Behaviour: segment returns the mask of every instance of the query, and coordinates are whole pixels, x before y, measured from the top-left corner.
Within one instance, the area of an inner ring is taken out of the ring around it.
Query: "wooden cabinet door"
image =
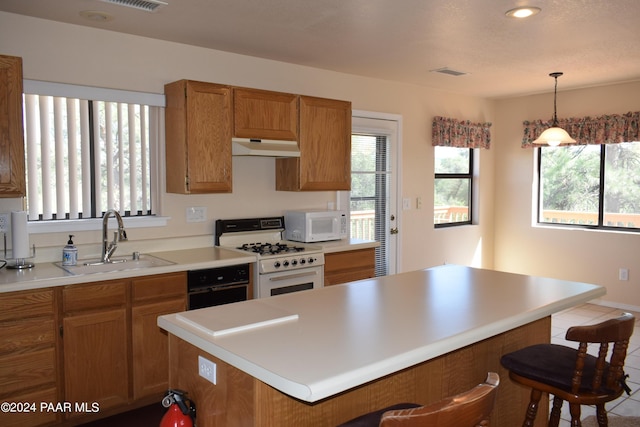
[[[276,166],[276,189],[289,191],[312,190],[321,191],[350,190],[351,186],[351,103],[349,102],[304,96],[300,96],[299,106],[300,110],[300,131],[299,144],[301,153],[300,158],[291,158],[277,159]]]
[[[184,311],[186,307],[186,298],[177,299],[142,305],[132,309],[132,323],[133,371],[133,386],[134,400],[147,396],[163,392],[168,389],[168,333],[157,326],[157,316]]]
[[[232,124],[231,87],[208,83],[182,80],[165,86],[166,102],[165,116],[166,142],[166,192],[185,194],[208,193],[223,193],[232,191],[232,169],[231,148]]]
[[[328,286],[347,282],[375,277],[375,248],[368,248],[349,251],[332,253],[325,253],[324,285]]]
[[[74,402],[98,402],[101,411],[112,407],[127,404],[129,397],[128,340],[127,308],[117,308],[109,310],[93,312],[66,317],[63,321],[63,335],[65,386],[65,401]],[[70,417],[82,415],[71,413]]]
[[[298,134],[298,95],[245,88],[234,88],[234,136],[244,138],[287,140],[297,140]]]
[[[0,197],[23,197],[26,193],[25,164],[22,116],[23,112],[22,101],[23,92],[22,75],[22,59],[18,57],[0,55]]]

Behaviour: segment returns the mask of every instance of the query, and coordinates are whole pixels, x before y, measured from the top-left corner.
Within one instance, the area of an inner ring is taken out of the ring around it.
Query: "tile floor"
[[[636,318],[636,324],[635,331],[631,338],[625,365],[625,371],[629,376],[627,383],[633,391],[630,397],[625,393],[618,399],[605,405],[610,417],[621,416],[640,416],[640,313],[632,312]],[[575,348],[577,343],[569,342],[564,339],[567,328],[576,325],[598,323],[609,318],[615,317],[625,310],[592,304],[584,304],[558,313],[552,316],[552,343],[567,345]],[[562,412],[562,420],[559,427],[570,427],[570,418],[568,406],[565,402]],[[582,419],[590,415],[595,415],[595,407],[582,406]]]

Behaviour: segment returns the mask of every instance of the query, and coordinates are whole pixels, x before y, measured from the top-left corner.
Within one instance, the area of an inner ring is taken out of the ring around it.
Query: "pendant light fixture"
[[[549,74],[550,77],[554,77],[555,81],[554,96],[554,114],[553,116],[552,127],[545,130],[533,143],[535,145],[545,145],[554,147],[563,144],[572,144],[576,142],[566,131],[558,126],[556,106],[557,90],[557,78],[564,74],[561,72],[554,72]]]

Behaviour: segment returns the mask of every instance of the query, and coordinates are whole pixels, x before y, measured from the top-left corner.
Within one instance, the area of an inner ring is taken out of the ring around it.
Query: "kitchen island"
[[[520,424],[528,401],[528,391],[511,383],[499,363],[500,355],[528,345],[550,340],[550,314],[604,295],[606,289],[596,285],[448,265],[308,291],[158,317],[158,325],[170,333],[170,385],[187,391],[198,407],[198,427],[233,425],[262,426],[333,426],[363,413],[402,401],[428,403],[465,390],[483,381],[488,371],[497,371],[502,377],[493,426],[509,427]],[[216,385],[198,375],[198,355],[216,363]]]

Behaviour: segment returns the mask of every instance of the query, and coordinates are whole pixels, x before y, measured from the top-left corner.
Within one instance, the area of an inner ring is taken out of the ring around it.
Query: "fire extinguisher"
[[[185,397],[187,393],[181,390],[173,389],[169,389],[162,401],[163,407],[168,408],[161,420],[159,427],[195,427],[195,406],[192,401]]]

